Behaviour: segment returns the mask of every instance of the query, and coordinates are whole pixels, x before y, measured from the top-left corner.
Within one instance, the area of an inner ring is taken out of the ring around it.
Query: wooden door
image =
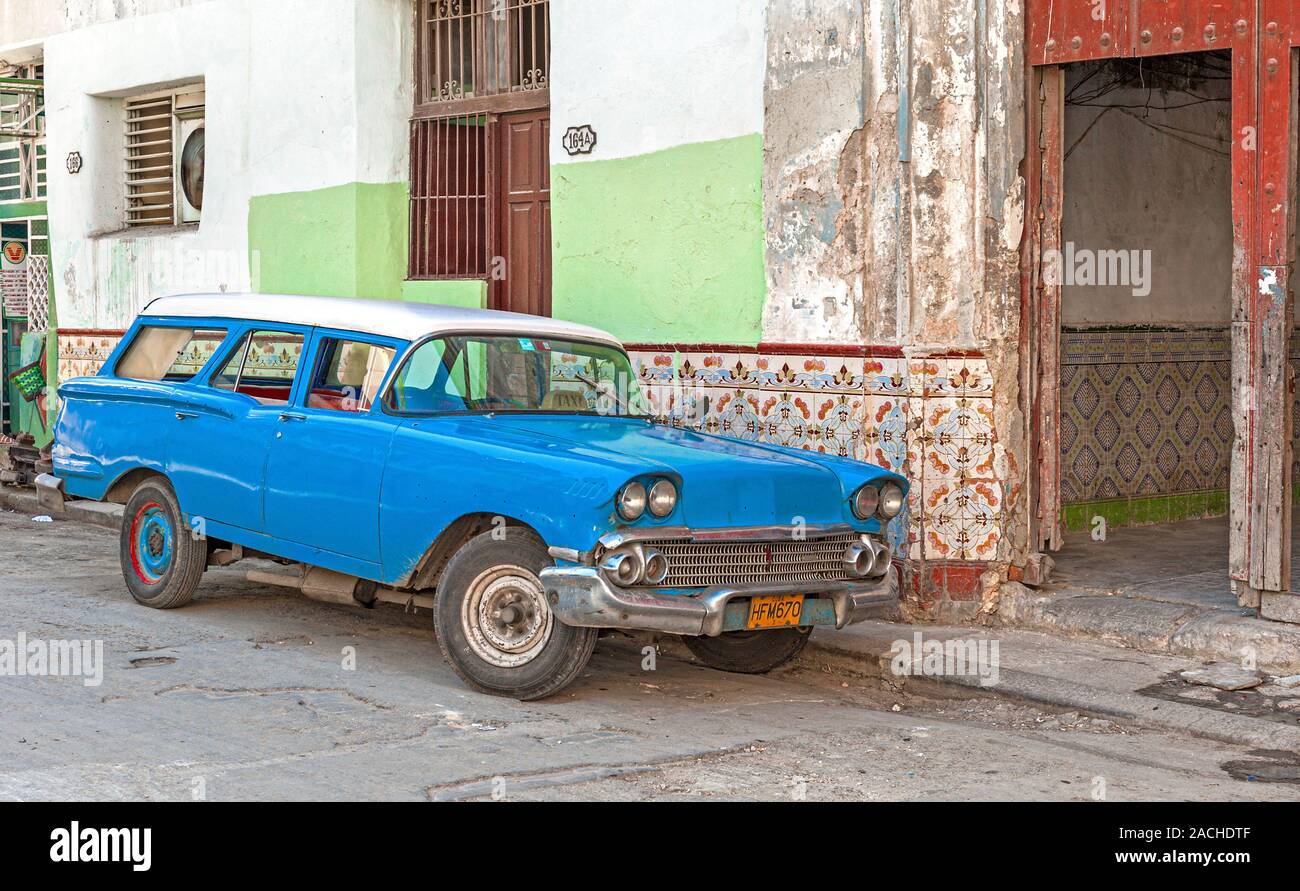
[[[501,259],[493,262],[491,289],[491,306],[496,309],[546,316],[551,315],[551,246],[549,148],[550,125],[549,110],[533,110],[501,115],[498,122],[498,174],[497,243]]]

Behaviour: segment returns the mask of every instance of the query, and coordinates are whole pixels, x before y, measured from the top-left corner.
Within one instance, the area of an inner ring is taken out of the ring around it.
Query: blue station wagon
[[[876,466],[833,456],[694,432],[653,421],[628,356],[616,338],[591,327],[518,314],[390,302],[276,295],[190,295],[158,298],[147,306],[97,376],[63,382],[51,475],[40,479],[43,498],[78,498],[125,503],[119,555],[127,588],[139,603],[158,609],[189,603],[206,569],[251,557],[272,558],[292,571],[250,571],[252,580],[291,586],[317,599],[366,606],[382,601],[430,607],[442,654],[467,684],[483,692],[532,700],[552,695],[575,679],[589,660],[601,628],[677,634],[704,664],[727,671],[765,673],[800,653],[813,626],[845,627],[899,597],[883,527],[904,505],[906,481]]]

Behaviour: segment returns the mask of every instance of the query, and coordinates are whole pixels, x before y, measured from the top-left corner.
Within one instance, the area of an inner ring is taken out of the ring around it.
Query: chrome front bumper
[[[897,573],[893,565],[880,577],[851,582],[831,582],[710,588],[695,596],[671,596],[644,589],[619,588],[608,581],[600,569],[586,565],[543,568],[540,577],[557,620],[570,626],[653,631],[690,636],[716,636],[723,633],[726,608],[732,600],[764,595],[802,593],[810,597],[829,599],[834,605],[835,627],[840,628],[870,617],[874,608],[897,602],[899,595]]]

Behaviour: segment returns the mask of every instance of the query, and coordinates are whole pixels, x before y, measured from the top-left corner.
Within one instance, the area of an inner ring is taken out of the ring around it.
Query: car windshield
[[[518,412],[647,417],[648,413],[629,360],[623,350],[603,345],[534,337],[462,335],[439,338],[424,343],[410,355],[395,379],[388,398],[390,408],[404,413],[491,412]]]

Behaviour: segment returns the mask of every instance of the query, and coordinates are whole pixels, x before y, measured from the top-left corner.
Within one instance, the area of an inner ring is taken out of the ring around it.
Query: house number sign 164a
[[[568,128],[563,138],[562,143],[564,149],[571,156],[582,154],[591,154],[597,143],[597,134],[589,124]]]

